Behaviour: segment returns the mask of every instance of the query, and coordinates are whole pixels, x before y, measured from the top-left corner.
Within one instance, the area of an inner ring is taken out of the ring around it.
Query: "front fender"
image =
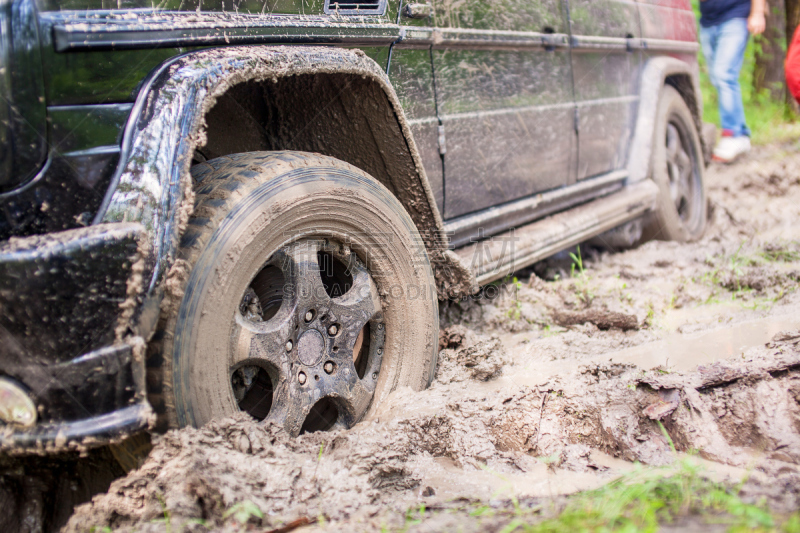
[[[308,46],[249,46],[191,52],[174,58],[163,65],[149,77],[139,94],[125,131],[120,165],[94,222],[140,222],[151,234],[149,260],[143,275],[143,297],[157,297],[159,284],[174,262],[180,236],[193,210],[192,180],[189,172],[195,148],[205,143],[204,116],[227,90],[238,83],[305,74],[351,74],[374,80],[384,91],[397,120],[397,126],[406,142],[410,158],[407,172],[400,173],[395,189],[402,192],[400,199],[417,225],[434,267],[441,293],[464,294],[474,289],[474,279],[447,248],[442,221],[409,128],[398,99],[386,75],[374,61],[358,50]],[[152,316],[138,330],[151,330],[154,325]],[[146,337],[147,331],[134,331]]]

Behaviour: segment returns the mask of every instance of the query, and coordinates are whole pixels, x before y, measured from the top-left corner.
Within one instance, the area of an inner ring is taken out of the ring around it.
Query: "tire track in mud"
[[[620,254],[584,250],[586,264],[576,271],[568,256],[556,256],[501,287],[497,299],[455,302],[442,307],[441,358],[433,386],[421,393],[398,389],[372,417],[349,431],[307,434],[292,440],[276,429],[258,424],[243,415],[169,433],[160,438],[145,463],[76,511],[64,531],[75,532],[108,527],[123,531],[166,531],[165,512],[171,531],[242,530],[234,509],[249,501],[264,515],[244,518],[266,530],[299,519],[324,519],[326,530],[375,530],[402,525],[406,508],[441,505],[456,498],[485,502],[517,496],[551,497],[598,486],[615,478],[632,460],[653,466],[673,463],[676,450],[751,472],[742,492],[756,499],[765,495],[775,509],[797,509],[800,504],[800,331],[798,286],[800,255],[800,158],[775,147],[760,150],[737,166],[713,168],[708,178],[712,208],[710,229],[700,242],[689,244],[653,242]],[[779,318],[792,326],[778,335],[754,337],[744,346],[717,341],[715,353],[692,352],[691,335],[728,331]],[[647,351],[653,340],[666,347],[669,359]],[[641,353],[625,357],[620,350],[637,346]]]
[[[109,492],[77,510],[65,531],[84,531],[105,526],[138,530],[169,513],[173,525],[200,518],[211,528],[236,526],[225,512],[239,502],[250,501],[266,512],[259,525],[274,526],[302,517],[324,516],[327,520],[368,520],[370,516],[403,503],[409,505],[437,490],[424,473],[441,458],[466,472],[488,468],[500,474],[520,474],[534,468],[535,457],[550,457],[552,467],[583,472],[597,469],[590,456],[592,448],[629,461],[655,465],[671,464],[675,457],[656,420],[661,419],[678,451],[697,450],[703,458],[745,468],[754,464],[771,476],[771,486],[781,486],[783,505],[793,509],[800,494],[800,474],[795,466],[800,460],[800,333],[783,333],[746,360],[720,362],[693,372],[665,374],[612,363],[587,365],[572,373],[552,379],[545,388],[520,387],[502,394],[479,391],[451,400],[452,385],[437,384],[415,398],[408,390],[394,399],[396,413],[385,421],[367,421],[348,432],[308,434],[293,440],[277,429],[256,423],[244,416],[212,422],[203,428],[169,432],[156,446],[144,466],[112,484]],[[471,361],[490,365],[498,355],[497,343],[482,341],[454,351],[464,373],[472,372]]]

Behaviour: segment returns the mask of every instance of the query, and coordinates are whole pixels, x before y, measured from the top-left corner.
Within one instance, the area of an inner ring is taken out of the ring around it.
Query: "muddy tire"
[[[665,86],[662,90],[657,117],[651,166],[651,177],[660,189],[657,209],[645,218],[642,241],[654,239],[687,242],[700,238],[705,230],[707,217],[706,198],[703,174],[704,169],[702,148],[691,112],[680,94],[672,86]]]
[[[303,432],[350,427],[397,387],[425,388],[432,378],[437,356],[438,310],[434,279],[422,240],[405,209],[385,187],[359,169],[332,158],[297,152],[254,152],[223,157],[192,167],[196,196],[194,213],[182,238],[178,261],[168,277],[159,330],[148,350],[148,380],[152,388],[150,398],[160,416],[161,427],[201,426],[212,419],[246,411],[256,418],[278,424],[293,436]]]

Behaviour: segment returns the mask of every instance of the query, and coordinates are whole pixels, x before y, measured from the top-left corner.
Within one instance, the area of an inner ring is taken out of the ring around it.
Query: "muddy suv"
[[[199,424],[243,410],[292,434],[352,426],[398,387],[425,388],[433,377],[437,358],[438,300],[469,297],[487,283],[591,237],[616,247],[651,238],[694,240],[706,222],[695,21],[688,0],[434,0],[430,3],[378,0],[162,1],[9,0],[2,3],[2,120],[0,124],[0,444],[6,453],[44,453],[113,443],[143,431]]]

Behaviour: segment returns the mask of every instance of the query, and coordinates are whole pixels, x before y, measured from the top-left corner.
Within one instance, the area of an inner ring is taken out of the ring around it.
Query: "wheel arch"
[[[654,127],[658,111],[658,107],[663,88],[668,85],[676,89],[683,98],[692,114],[704,154],[708,151],[702,132],[702,103],[697,66],[672,57],[660,56],[649,59],[642,70],[640,81],[640,100],[628,164],[629,182],[637,182],[648,178],[651,173],[650,165],[655,131]]]
[[[665,79],[665,85],[669,85],[676,89],[686,103],[691,112],[704,154],[708,152],[709,147],[706,144],[706,140],[703,134],[703,126],[702,115],[703,111],[702,98],[699,87],[695,82],[696,78],[687,72],[667,75]]]
[[[194,208],[193,185],[189,170],[197,147],[215,157],[238,145],[237,152],[268,149],[288,149],[318,152],[345,160],[374,176],[397,196],[416,224],[434,269],[441,297],[466,294],[474,288],[474,277],[447,248],[442,221],[413,139],[397,97],[383,70],[360,50],[307,46],[245,46],[191,52],[175,57],[154,71],[142,86],[124,133],[120,164],[94,223],[128,221],[143,222],[151,237],[143,252],[148,258],[137,289],[144,300],[161,300],[161,282],[171,275],[179,239]],[[282,114],[274,124],[268,124],[259,135],[252,135],[253,117],[267,109]],[[223,109],[239,111],[227,133],[235,132],[236,142],[225,142]],[[284,103],[264,102],[264,95],[292,100],[305,106],[287,112]],[[153,313],[143,313],[140,329],[153,331]],[[354,134],[362,149],[341,139],[351,139]],[[328,101],[320,110],[317,98],[327,96]],[[293,95],[275,89],[303,90]]]

